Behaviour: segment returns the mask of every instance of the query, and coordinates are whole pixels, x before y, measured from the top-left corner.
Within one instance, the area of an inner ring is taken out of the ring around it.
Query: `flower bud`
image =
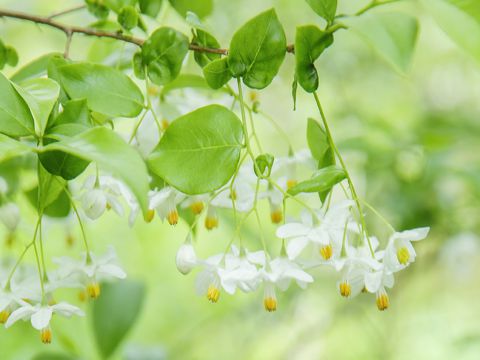
[[[90,219],[94,220],[100,217],[105,211],[107,207],[107,200],[104,193],[99,189],[94,189],[85,193],[82,199],[82,206],[86,214]]]
[[[176,259],[176,265],[179,272],[185,275],[187,274],[195,267],[197,260],[196,254],[193,246],[188,239],[184,244],[181,245],[177,252]]]

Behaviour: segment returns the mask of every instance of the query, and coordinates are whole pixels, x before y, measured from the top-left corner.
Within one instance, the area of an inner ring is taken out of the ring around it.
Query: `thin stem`
[[[47,18],[51,19],[72,13],[83,9],[87,7],[85,6],[87,5],[83,4],[63,10],[52,14]]]
[[[388,220],[382,215],[371,205],[369,203],[362,199],[360,199],[362,203],[376,215],[380,220],[384,222],[384,223],[389,229],[393,233],[395,233],[395,229],[394,228]]]
[[[129,144],[132,142],[136,135],[138,130],[144,119],[149,110],[145,110],[144,112],[137,123],[134,127],[134,128],[128,142]]]
[[[374,257],[374,252],[368,234],[365,220],[360,202],[352,180],[345,163],[333,140],[333,138],[330,130],[322,107],[317,93],[315,92],[313,93],[317,107],[320,113],[330,146],[334,151],[345,173],[354,202],[355,201],[359,214],[360,219],[365,237],[368,243],[369,248],[373,257]]]
[[[354,16],[359,16],[372,9],[378,6],[379,6],[391,3],[397,2],[400,0],[388,0],[382,1],[376,0],[372,0],[369,4],[355,13]]]
[[[42,303],[43,303],[45,295],[44,286],[44,282],[42,274],[41,267],[38,250],[35,241],[33,241],[34,252],[35,254],[37,265],[39,276],[40,283],[42,296]]]
[[[68,32],[66,33],[67,39],[65,44],[64,57],[64,58],[68,58],[69,56],[70,49],[72,40],[73,34],[72,32]]]

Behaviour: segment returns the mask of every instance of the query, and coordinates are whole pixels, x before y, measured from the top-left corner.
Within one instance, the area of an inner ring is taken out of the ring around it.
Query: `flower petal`
[[[41,330],[47,327],[48,327],[53,312],[51,307],[46,306],[41,308],[32,314],[31,319],[31,323],[34,328],[38,330]]]

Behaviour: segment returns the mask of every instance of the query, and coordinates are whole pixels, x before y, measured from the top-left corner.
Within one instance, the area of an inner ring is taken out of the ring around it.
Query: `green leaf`
[[[102,292],[100,297],[92,304],[93,316],[93,328],[96,341],[98,348],[104,359],[108,358],[113,354],[134,324],[140,314],[145,296],[145,287],[142,283],[128,280],[122,282],[102,284]]]
[[[306,0],[306,1],[315,12],[320,16],[325,19],[328,23],[332,23],[335,17],[337,8],[337,0]]]
[[[335,166],[330,166],[319,170],[314,173],[311,179],[300,182],[288,190],[288,193],[292,195],[296,195],[300,193],[327,192],[331,190],[334,185],[342,181],[346,176],[344,170]]]
[[[313,157],[318,161],[318,168],[321,168],[335,164],[335,159],[333,150],[331,147],[326,134],[324,130],[316,120],[309,117],[307,127],[307,142]]]
[[[25,154],[31,152],[33,148],[17,140],[11,138],[3,134],[0,134],[0,163],[9,159],[11,159]]]
[[[196,13],[201,19],[207,16],[212,13],[213,7],[213,0],[194,0],[196,1],[188,0],[169,0],[170,4],[184,19],[188,11]]]
[[[292,83],[292,92],[293,108],[294,112],[296,110],[297,92],[298,86],[298,82],[296,74],[294,75],[294,79]]]
[[[94,16],[99,19],[104,19],[108,17],[109,13],[109,8],[105,6],[98,0],[86,0],[87,10]]]
[[[180,72],[183,60],[187,53],[189,46],[189,42],[187,37],[181,33],[171,28],[163,27],[158,29],[147,39],[142,48],[142,57],[143,65],[147,67],[147,73],[152,82],[159,85],[164,85],[174,80]]]
[[[112,10],[117,13],[119,13],[123,7],[128,6],[133,6],[136,4],[137,0],[102,0],[97,2],[102,3]]]
[[[0,74],[0,132],[7,135],[17,137],[31,135],[35,135],[34,120],[27,104],[17,91],[12,83],[2,74]]]
[[[52,201],[52,198],[48,199],[49,202],[46,206],[42,207],[43,213],[44,214],[50,217],[58,218],[62,218],[67,217],[70,213],[71,206],[70,199],[65,191],[63,187],[59,187],[57,182],[57,184],[53,184],[56,186],[54,195],[56,196]],[[34,208],[37,209],[38,199],[38,188],[37,186],[26,192],[26,195],[29,201]],[[56,182],[56,180],[53,181]]]
[[[52,57],[61,56],[61,53],[50,53],[41,56],[38,58],[27,64],[18,70],[10,79],[14,82],[19,83],[25,80],[33,78],[37,78],[47,74],[48,65]]]
[[[217,105],[209,105],[182,116],[171,123],[154,151],[149,158],[149,166],[153,172],[163,178],[170,184],[186,194],[200,194],[209,192],[219,188],[228,182],[235,171],[238,163],[243,141],[243,130],[241,122],[235,114],[223,106]]]
[[[17,91],[23,98],[29,107],[35,122],[36,133],[40,136],[43,135],[50,115],[56,103],[60,93],[60,87],[55,81],[47,78],[38,78],[26,80],[19,85],[14,84]]]
[[[142,13],[147,15],[153,18],[156,18],[161,8],[163,0],[139,0],[139,4],[140,10]]]
[[[317,90],[319,83],[318,74],[314,64],[317,58],[321,55],[323,51],[333,43],[333,34],[325,32],[313,25],[299,26],[296,31],[295,45],[296,77],[298,82],[304,90],[311,93]]]
[[[228,65],[233,76],[236,77],[242,77],[245,84],[251,88],[260,89],[264,88],[269,85],[277,73],[284,59],[286,51],[286,40],[283,28],[277,17],[275,10],[271,9],[258,15],[250,20],[235,33],[231,41],[228,59]]]
[[[199,46],[207,48],[220,48],[219,42],[209,33],[201,29],[197,29],[194,37],[192,43]],[[194,54],[194,58],[198,65],[202,67],[206,66],[208,64],[212,61],[220,58],[222,56],[219,54],[211,53],[207,52],[195,51]]]
[[[480,37],[480,2],[476,0],[422,0],[422,4],[433,17],[441,29],[455,42],[480,62],[480,43],[478,40]]]
[[[117,134],[111,130],[101,127],[97,127],[88,130],[74,137],[66,137],[62,140],[48,145],[41,149],[39,153],[46,153],[50,151],[62,151],[88,161],[96,161],[100,167],[125,183],[130,189],[136,198],[145,215],[148,209],[147,194],[149,189],[148,184],[149,183],[147,170],[144,161],[136,150],[131,147]]]
[[[266,177],[270,176],[274,161],[274,157],[270,154],[266,153],[258,156],[255,160],[255,165],[253,167],[255,173],[258,177],[262,176],[266,176]]]
[[[62,192],[63,192],[66,185],[66,181],[47,172],[43,166],[39,165],[38,168],[38,185],[26,192],[27,197],[30,202],[35,209],[40,212],[44,212],[45,209],[56,202]],[[40,187],[40,198],[38,190]]]
[[[6,49],[6,63],[11,66],[13,67],[17,65],[19,60],[18,55],[16,51],[13,47],[9,46],[7,46]]]
[[[230,80],[232,76],[230,71],[228,67],[228,58],[223,58],[221,59],[215,60],[208,64],[203,68],[203,74],[209,86],[214,89],[219,89],[224,85]]]
[[[122,7],[119,13],[118,14],[117,19],[118,23],[120,23],[123,28],[127,30],[131,30],[137,26],[139,20],[139,16],[136,9],[132,6],[131,5],[127,5],[127,6]]]
[[[368,43],[372,45],[376,52],[398,71],[405,72],[408,70],[413,55],[418,33],[418,22],[414,17],[400,13],[378,13],[376,14],[367,14],[355,19],[351,19],[351,29],[362,37]]]
[[[144,99],[142,93],[135,83],[125,74],[113,68],[97,64],[87,63],[60,64],[54,63],[55,77],[67,94],[72,99],[86,99],[89,107],[92,110],[111,117],[135,117],[142,111]],[[49,77],[51,72],[49,68]]]

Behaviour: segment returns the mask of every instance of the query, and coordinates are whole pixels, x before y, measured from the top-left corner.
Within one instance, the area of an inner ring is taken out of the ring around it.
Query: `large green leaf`
[[[9,159],[20,156],[27,153],[32,152],[33,148],[24,143],[17,140],[11,138],[3,134],[0,134],[0,163]]]
[[[337,6],[337,0],[306,0],[306,1],[315,12],[330,23],[334,20],[336,12]]]
[[[163,0],[139,0],[139,4],[140,10],[142,13],[152,17],[155,18],[158,14],[161,8]]]
[[[262,89],[269,85],[277,73],[284,59],[286,51],[286,40],[283,28],[277,17],[276,13],[272,8],[258,15],[250,20],[239,29],[234,35],[231,41],[228,59],[228,64],[231,72],[234,77],[242,77],[245,84],[251,88]]]
[[[29,107],[35,122],[35,131],[39,136],[43,136],[50,115],[56,103],[60,93],[60,87],[55,81],[47,78],[33,78],[35,79],[30,79],[23,82],[19,85],[14,84],[17,91],[23,98]]]
[[[41,149],[39,153],[46,153],[50,151],[61,151],[75,156],[84,160],[97,162],[100,167],[125,183],[130,189],[135,196],[145,215],[148,209],[147,194],[149,189],[148,184],[149,183],[147,170],[144,161],[136,150],[131,147],[117,134],[111,130],[101,127],[97,127],[88,130],[74,137],[66,137],[62,140],[48,145]]]
[[[92,304],[93,310],[93,328],[96,342],[103,359],[107,359],[113,354],[134,324],[140,313],[143,303],[145,295],[145,286],[141,283],[128,280],[116,283],[106,283],[102,285],[102,292],[100,297]]]
[[[37,78],[47,74],[48,65],[52,57],[62,56],[60,53],[50,53],[41,56],[35,59],[18,70],[15,74],[11,76],[10,80],[17,83],[33,78]]]
[[[213,8],[213,0],[169,0],[170,3],[180,15],[181,15],[184,19],[188,11],[192,12],[196,14],[201,18],[208,16],[212,12]]]
[[[228,67],[228,58],[223,58],[212,61],[203,68],[203,74],[207,83],[211,88],[215,89],[219,89],[224,85],[230,80],[232,76],[230,71]]]
[[[401,72],[407,72],[413,55],[418,33],[418,21],[412,16],[400,13],[377,13],[375,14],[367,14],[355,19],[351,19],[351,29],[363,38],[390,64],[396,69]]]
[[[335,166],[330,166],[319,170],[314,173],[311,179],[300,182],[288,190],[288,194],[295,195],[301,193],[308,193],[317,192],[321,193],[330,191],[334,185],[346,178],[344,170]]]
[[[333,34],[325,32],[313,25],[299,26],[296,31],[295,46],[296,72],[296,79],[305,91],[309,92],[313,92],[317,90],[319,83],[318,74],[314,64],[315,60],[319,57],[324,50],[333,43]]]
[[[87,99],[88,106],[92,110],[111,117],[135,117],[142,111],[144,99],[142,93],[135,83],[126,75],[120,71],[113,68],[97,64],[87,63],[60,64],[54,63],[57,79],[64,90],[71,99]]]
[[[189,42],[187,37],[174,29],[167,27],[163,27],[158,29],[147,39],[142,48],[142,65],[147,67],[147,72],[150,79],[155,83],[159,85],[164,85],[174,80],[180,72],[183,60],[188,51]]]
[[[243,141],[243,130],[241,122],[235,114],[223,106],[217,105],[210,105],[196,110],[177,119],[170,124],[160,142],[149,158],[149,166],[153,172],[181,191],[188,194],[198,194],[210,192],[226,184],[235,171],[238,163]]]
[[[4,75],[0,73],[0,133],[17,137],[31,135],[35,135],[35,129],[34,120],[27,104],[17,91],[14,86]]]
[[[438,24],[447,35],[460,46],[480,61],[480,42],[477,40],[480,39],[480,2],[477,0],[422,0],[422,4],[433,17]]]

